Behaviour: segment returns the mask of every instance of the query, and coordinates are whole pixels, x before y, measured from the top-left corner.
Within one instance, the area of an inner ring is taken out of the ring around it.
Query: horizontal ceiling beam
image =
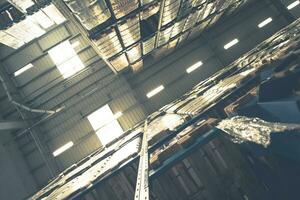
[[[25,128],[29,125],[24,121],[0,121],[0,130],[9,130],[18,129]]]

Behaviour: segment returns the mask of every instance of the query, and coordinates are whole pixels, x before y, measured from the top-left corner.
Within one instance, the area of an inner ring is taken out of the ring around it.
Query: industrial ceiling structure
[[[286,0],[166,0],[34,0],[0,0],[0,141],[0,157],[10,162],[0,162],[0,167],[7,170],[2,177],[12,181],[0,187],[0,194],[15,194],[17,199],[28,197],[48,183],[51,179],[70,166],[105,145],[98,137],[90,116],[96,111],[108,106],[112,116],[117,118],[122,130],[126,131],[145,119],[146,116],[182,95],[199,82],[221,69],[300,16],[299,1]],[[58,156],[56,149],[69,144],[68,150]],[[11,185],[20,192],[16,194],[9,189]],[[22,183],[18,182],[18,177],[22,177]]]
[[[169,1],[130,1],[126,2],[120,1],[79,1],[65,0],[64,2],[38,1],[27,0],[25,1],[11,1],[5,3],[2,10],[1,21],[2,33],[0,42],[14,48],[18,48],[38,37],[42,35],[53,25],[62,23],[65,19],[59,11],[60,9],[64,13],[71,14],[69,18],[79,24],[101,57],[111,68],[114,72],[119,72],[130,66],[133,71],[138,71],[143,65],[143,58],[152,53],[156,49],[160,49],[163,51],[173,49],[192,34],[199,34],[205,29],[211,26],[224,14],[228,14],[243,4],[246,0],[221,1],[223,0],[191,0],[183,1],[179,0]]]

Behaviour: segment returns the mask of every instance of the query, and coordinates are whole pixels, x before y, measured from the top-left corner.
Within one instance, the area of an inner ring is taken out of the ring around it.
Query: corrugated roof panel
[[[71,36],[66,27],[65,26],[61,26],[50,32],[46,35],[38,40],[38,43],[42,49],[43,50],[45,51],[50,49],[50,48],[67,39]]]

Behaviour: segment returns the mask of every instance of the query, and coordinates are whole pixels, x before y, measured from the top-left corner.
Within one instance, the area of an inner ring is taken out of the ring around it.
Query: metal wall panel
[[[70,37],[70,34],[65,26],[60,26],[54,30],[51,31],[42,37],[38,40],[38,44],[39,44],[43,51],[50,50],[48,49],[56,45],[62,41],[63,41]]]
[[[8,57],[3,60],[3,64],[5,68],[6,67],[8,72],[12,74],[13,73],[27,64],[31,62],[37,57],[43,54],[42,50],[41,50],[37,44],[38,43],[33,43],[33,44],[26,46],[27,47],[20,50]]]
[[[83,39],[77,31],[75,26],[68,22],[47,33],[41,38],[30,45],[18,50],[14,51],[12,55],[7,56],[4,61],[9,64],[6,68],[12,73],[30,61],[35,66],[14,79],[15,83],[19,88],[23,95],[25,104],[34,108],[56,108],[62,105],[66,107],[62,112],[54,116],[34,129],[37,132],[46,151],[44,152],[55,172],[58,172],[100,147],[100,144],[86,117],[89,114],[107,103],[109,103],[114,111],[120,110],[125,113],[120,119],[121,126],[126,130],[131,127],[145,117],[144,111],[136,100],[129,85],[122,76],[116,76],[96,53]],[[83,71],[68,79],[64,79],[47,53],[50,48],[67,39],[70,39],[71,45],[79,41],[74,47],[80,58],[86,67]],[[42,159],[34,142],[31,136],[27,135],[19,137],[17,140],[20,150],[25,154],[35,179],[40,186],[50,179],[50,174]],[[52,151],[59,147],[65,142],[73,140],[76,144],[64,154],[57,158],[53,158]],[[11,112],[10,117],[18,117],[18,113],[13,110],[11,106],[2,106],[9,103],[5,100],[1,102],[1,112],[3,107],[3,113]],[[138,58],[131,57],[133,62],[140,58],[141,54],[141,47],[138,47]]]

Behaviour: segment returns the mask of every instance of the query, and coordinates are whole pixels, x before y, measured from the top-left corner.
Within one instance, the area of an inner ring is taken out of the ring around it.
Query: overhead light
[[[204,64],[200,61],[198,61],[198,62],[194,64],[188,68],[186,70],[187,73],[191,73],[192,72]]]
[[[20,69],[15,72],[14,73],[15,78],[17,76],[18,76],[31,68],[34,67],[32,63],[30,63],[26,65]]]
[[[228,43],[224,45],[224,49],[226,49],[226,50],[237,44],[239,41],[238,39],[235,39],[233,40]]]
[[[56,157],[72,147],[74,144],[72,141],[69,142],[59,148],[53,152],[53,156]]]
[[[271,22],[272,22],[273,19],[270,17],[266,19],[257,25],[259,26],[257,27],[261,28],[265,26]]]
[[[150,98],[162,91],[164,88],[164,87],[165,86],[161,85],[159,86],[148,93],[147,94],[146,96],[149,98]]]
[[[300,4],[300,1],[298,0],[296,1],[295,1],[287,6],[287,9],[290,10],[294,8]]]

